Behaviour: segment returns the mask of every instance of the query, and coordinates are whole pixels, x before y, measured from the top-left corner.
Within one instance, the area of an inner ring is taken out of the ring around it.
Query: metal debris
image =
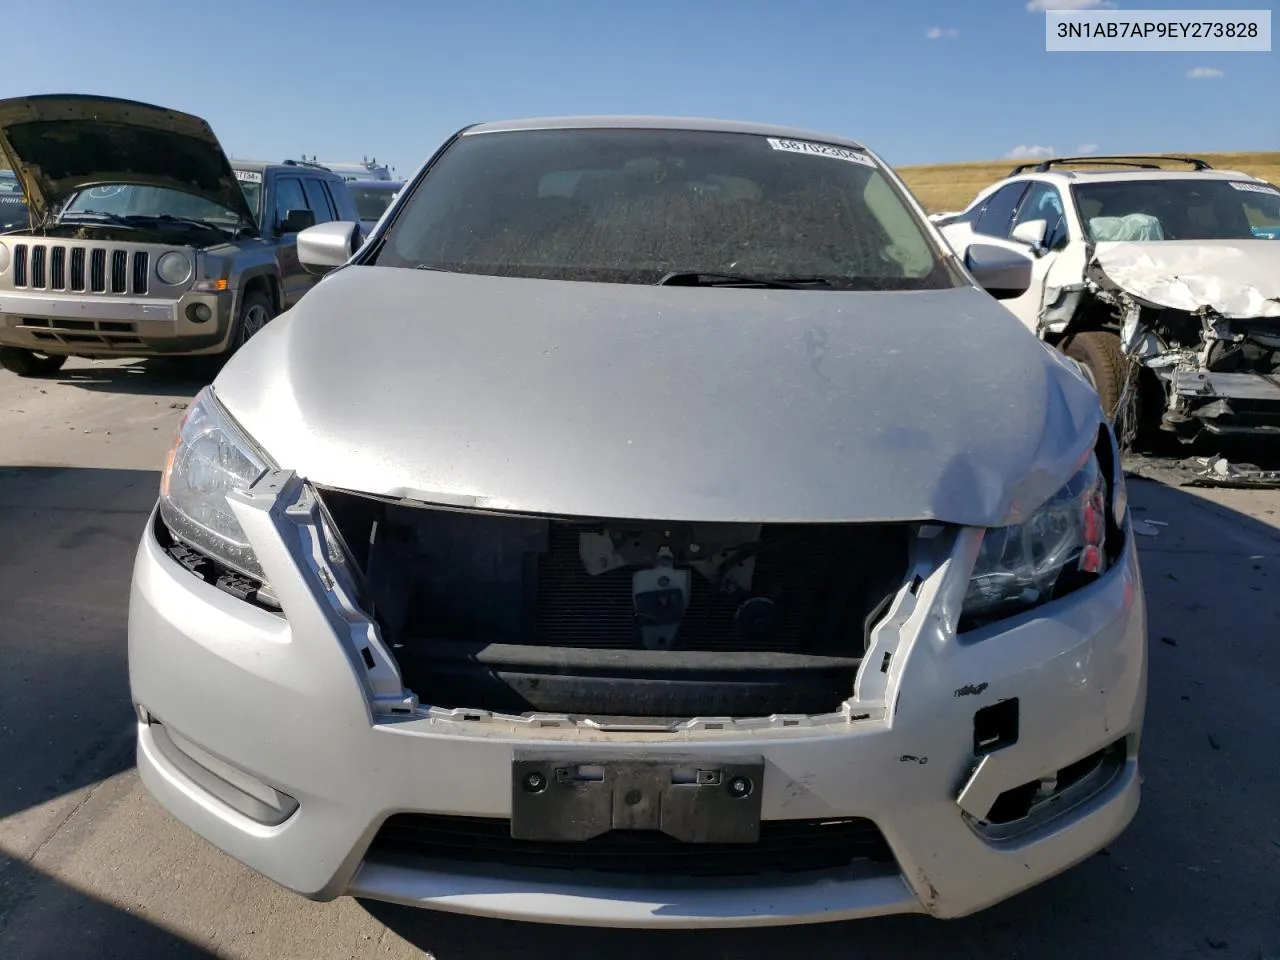
[[[1130,452],[1125,458],[1124,467],[1126,475],[1177,486],[1267,489],[1280,487],[1280,470],[1261,468],[1253,464],[1232,462],[1220,455],[1187,458],[1179,460],[1146,456]],[[1164,524],[1158,521],[1146,521],[1159,526]]]

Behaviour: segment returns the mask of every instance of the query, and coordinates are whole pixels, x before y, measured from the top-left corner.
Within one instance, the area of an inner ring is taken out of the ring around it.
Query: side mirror
[[[301,231],[297,239],[297,254],[302,265],[310,274],[321,275],[346,263],[354,253],[359,242],[359,224],[340,220],[309,227]]]
[[[997,299],[1013,299],[1026,293],[1030,286],[1033,262],[1031,258],[1005,248],[988,244],[972,244],[965,253],[965,265],[983,289]]]
[[[278,234],[298,233],[315,225],[315,214],[311,209],[290,209],[278,227]]]
[[[1038,252],[1042,251],[1048,228],[1048,222],[1043,219],[1023,221],[1012,230],[1011,239],[1026,244]]]

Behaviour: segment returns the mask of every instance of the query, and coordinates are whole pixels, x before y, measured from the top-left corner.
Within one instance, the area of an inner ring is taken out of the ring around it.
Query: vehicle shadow
[[[128,688],[126,648],[128,586],[134,550],[159,486],[158,471],[33,467],[0,467],[0,692],[0,771],[0,819],[112,776],[133,764],[133,714]]]
[[[190,358],[149,358],[127,361],[101,361],[72,360],[60,372],[42,379],[61,386],[70,386],[90,391],[145,396],[193,395],[216,376],[221,364],[214,361]]]
[[[168,960],[214,960],[218,955],[140,916],[63,883],[25,863],[0,859],[0,957],[10,960],[137,960],[144,957]],[[21,915],[17,922],[7,923],[12,911]],[[73,924],[75,932],[69,939],[67,923]],[[68,939],[75,944],[69,949]]]
[[[1280,669],[1280,529],[1179,488],[1133,478],[1128,485],[1136,516],[1160,523],[1158,536],[1139,539],[1150,631],[1150,666],[1147,721],[1144,731],[1144,795],[1137,819],[1109,850],[1029,891],[971,917],[950,921],[912,916],[807,926],[705,931],[626,931],[497,921],[362,900],[362,907],[397,934],[438,959],[541,958],[600,952],[615,960],[664,957],[773,958],[794,952],[798,943],[811,955],[886,960],[910,956],[958,958],[1035,957],[1039,960],[1144,957],[1173,958],[1210,956],[1243,960],[1280,956],[1280,920],[1273,880],[1280,865],[1280,754],[1269,746],[1280,741],[1280,711],[1275,709],[1275,679]],[[1257,506],[1280,508],[1280,493],[1259,490]]]
[[[216,955],[119,905],[133,902],[126,892],[104,900],[80,890],[49,872],[76,853],[81,827],[68,825],[119,775],[134,764],[134,722],[128,687],[126,652],[127,591],[133,550],[158,485],[157,472],[136,470],[91,470],[49,467],[0,467],[0,726],[0,956],[7,960],[42,960],[56,958],[205,960]]]

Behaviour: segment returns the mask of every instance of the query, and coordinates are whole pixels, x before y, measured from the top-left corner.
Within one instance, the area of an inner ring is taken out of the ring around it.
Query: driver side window
[[[1067,240],[1067,229],[1062,198],[1056,187],[1047,183],[1038,182],[1032,184],[1022,201],[1010,227],[1010,233],[1021,223],[1034,220],[1046,220],[1046,229],[1044,247],[1050,250],[1055,249]]]
[[[283,177],[277,181],[274,223],[277,229],[283,224],[290,210],[307,209],[307,204],[300,181],[293,177]]]
[[[1012,228],[1013,215],[1027,187],[1026,181],[1018,181],[1006,185],[998,190],[987,200],[972,229],[978,234],[1007,239]]]

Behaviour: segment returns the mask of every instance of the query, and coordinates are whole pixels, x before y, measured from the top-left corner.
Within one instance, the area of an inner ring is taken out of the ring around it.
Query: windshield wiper
[[[156,221],[185,224],[205,229],[213,229],[222,232],[231,233],[234,231],[224,226],[208,221],[192,218],[176,216],[168,214],[150,215],[134,214],[124,218],[128,221]]]
[[[784,276],[768,277],[707,272],[683,271],[669,272],[658,281],[658,285],[709,287],[732,287],[778,289],[828,288],[832,283],[826,278],[818,276]]]
[[[116,214],[90,210],[82,210],[67,213],[61,216],[61,220],[99,219],[126,227],[131,226],[127,218]]]

